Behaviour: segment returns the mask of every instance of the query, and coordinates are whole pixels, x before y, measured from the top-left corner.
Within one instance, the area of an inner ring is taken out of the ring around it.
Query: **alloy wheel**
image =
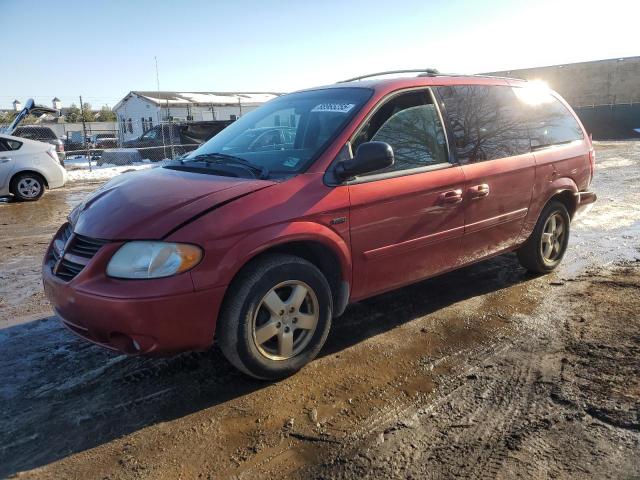
[[[553,263],[561,257],[564,243],[564,237],[566,232],[565,221],[560,213],[556,212],[549,216],[549,217],[545,223],[541,237],[540,250],[544,261],[548,263]]]
[[[293,357],[303,351],[311,341],[319,319],[319,304],[316,294],[310,286],[301,281],[294,280],[281,283],[270,289],[260,302],[254,313],[252,327],[253,339],[258,350],[263,356],[272,360],[285,360]]]
[[[41,193],[42,187],[41,183],[37,179],[29,177],[27,177],[20,180],[17,186],[17,189],[21,196],[25,198],[35,198]]]

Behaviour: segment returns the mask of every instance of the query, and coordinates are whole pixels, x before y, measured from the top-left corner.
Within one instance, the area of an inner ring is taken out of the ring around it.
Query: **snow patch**
[[[137,162],[131,165],[120,165],[120,166],[105,164],[98,167],[92,161],[92,167],[90,172],[88,163],[85,159],[85,162],[76,162],[72,168],[67,167],[68,182],[84,182],[108,180],[116,176],[126,172],[143,170],[160,166],[147,161]],[[68,164],[70,162],[64,162]]]

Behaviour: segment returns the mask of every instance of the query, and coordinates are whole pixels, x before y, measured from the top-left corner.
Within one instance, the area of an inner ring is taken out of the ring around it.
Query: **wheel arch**
[[[569,213],[570,218],[572,219],[577,209],[577,198],[578,188],[575,182],[569,177],[560,177],[552,181],[548,186],[540,188],[539,192],[534,192],[529,209],[517,244],[520,245],[527,241],[545,207],[552,201],[557,200],[563,203]]]
[[[295,255],[308,261],[317,267],[326,278],[330,286],[333,300],[333,313],[335,317],[342,314],[348,303],[351,281],[351,261],[349,248],[344,241],[338,234],[326,227],[313,223],[315,232],[309,233],[295,232],[291,230],[305,230],[309,232],[307,225],[288,226],[288,234],[276,238],[251,250],[237,262],[226,285],[231,285],[241,274],[245,269],[250,267],[253,262],[266,255],[276,253]],[[229,252],[228,257],[233,256],[235,252]]]
[[[49,184],[47,179],[45,175],[41,172],[37,170],[33,169],[23,169],[13,173],[9,181],[10,189],[13,185],[13,182],[18,176],[26,173],[33,174],[37,175],[43,180],[45,188],[49,189]]]
[[[557,200],[563,203],[572,218],[577,208],[577,200],[576,195],[579,190],[574,180],[568,177],[561,177],[555,179],[546,190],[546,200],[540,204],[535,220],[536,221],[546,206],[552,201]]]

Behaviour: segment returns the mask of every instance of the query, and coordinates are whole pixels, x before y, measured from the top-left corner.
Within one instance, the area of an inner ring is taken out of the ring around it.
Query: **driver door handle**
[[[447,204],[456,204],[462,202],[463,198],[462,197],[462,189],[451,190],[440,194],[438,198],[440,203]]]
[[[489,195],[490,191],[490,188],[488,184],[480,184],[469,188],[469,192],[472,198],[483,198]]]

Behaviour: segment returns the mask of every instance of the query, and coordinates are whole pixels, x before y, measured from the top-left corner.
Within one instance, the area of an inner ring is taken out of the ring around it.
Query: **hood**
[[[148,170],[127,173],[117,176],[87,197],[79,207],[79,211],[73,213],[76,233],[94,238],[112,240],[149,239],[161,239],[173,229],[185,223],[204,211],[213,209],[218,205],[263,188],[273,185],[273,181],[234,178],[178,171],[162,168],[152,168]]]

